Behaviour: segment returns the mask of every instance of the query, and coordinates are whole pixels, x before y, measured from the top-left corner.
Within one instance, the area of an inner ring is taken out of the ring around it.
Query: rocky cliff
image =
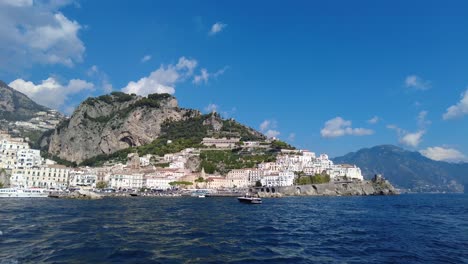
[[[225,120],[216,114],[203,115],[197,110],[179,108],[176,98],[168,94],[154,94],[144,97],[117,92],[95,98],[89,98],[78,107],[69,120],[61,123],[50,136],[43,137],[42,145],[43,149],[47,149],[49,153],[62,159],[78,163],[98,155],[109,154],[132,147],[146,146],[151,149],[151,143],[163,135],[166,140],[191,139],[196,143],[200,143],[203,137],[211,136],[216,137],[239,137],[246,140],[266,139],[264,135],[233,120]],[[153,147],[158,147],[159,142]]]
[[[118,150],[150,143],[161,134],[161,127],[164,122],[178,121],[201,115],[198,111],[178,108],[178,103],[175,98],[167,94],[160,94],[150,95],[148,98],[116,92],[96,98],[89,98],[77,108],[69,120],[62,122],[55,130],[51,136],[42,142],[44,148],[47,144],[49,153],[66,160],[78,163],[88,158],[102,154],[109,154]]]
[[[49,110],[46,107],[39,105],[22,93],[15,90],[2,81],[0,81],[0,119],[11,121],[20,121],[27,120],[33,117],[36,112]]]
[[[356,196],[379,195],[395,195],[400,193],[392,186],[392,184],[380,176],[376,176],[371,180],[362,181],[332,182],[323,184],[305,185],[301,185],[266,188],[267,187],[255,188],[260,197],[272,197],[295,196]]]

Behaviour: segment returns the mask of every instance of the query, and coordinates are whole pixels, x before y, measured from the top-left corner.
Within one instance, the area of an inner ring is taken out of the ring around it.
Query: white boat
[[[3,188],[1,189],[0,190],[0,198],[44,198],[48,197],[49,193],[48,191],[44,189],[26,188]]]
[[[205,195],[203,194],[199,195],[198,194],[198,198],[205,198]]]
[[[237,198],[239,202],[243,203],[254,204],[260,204],[262,203],[262,199],[258,197],[253,197],[246,195],[247,196],[239,197]]]

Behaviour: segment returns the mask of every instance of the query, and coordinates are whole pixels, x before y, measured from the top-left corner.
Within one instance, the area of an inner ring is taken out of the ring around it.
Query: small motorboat
[[[199,198],[203,198],[207,197],[203,194],[196,196]]]
[[[238,197],[238,201],[242,203],[253,204],[260,204],[262,203],[262,199],[258,197],[256,197],[246,196],[248,195],[242,197]]]

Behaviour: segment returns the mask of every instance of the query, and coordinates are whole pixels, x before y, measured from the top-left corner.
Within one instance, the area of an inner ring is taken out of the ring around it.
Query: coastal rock
[[[104,198],[102,196],[96,193],[89,191],[83,190],[79,190],[74,192],[73,192],[68,196],[65,198],[76,199],[88,199],[93,200],[100,199]]]
[[[395,195],[400,193],[391,185],[391,183],[379,176],[377,176],[370,181],[357,181],[337,182],[333,182],[321,184],[301,185],[278,187],[258,187],[251,191],[258,192],[259,197],[271,197],[294,196],[356,196],[379,195]]]

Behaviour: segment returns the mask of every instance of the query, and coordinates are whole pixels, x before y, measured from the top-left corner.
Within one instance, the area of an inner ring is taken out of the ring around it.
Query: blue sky
[[[134,92],[144,95],[150,92],[171,92],[178,98],[180,106],[194,108],[205,112],[213,109],[270,135],[274,135],[299,147],[335,156],[380,144],[392,144],[419,151],[433,159],[457,161],[468,160],[468,58],[468,3],[463,1],[313,1],[56,1],[0,0],[0,33],[4,39],[0,45],[0,78],[42,104],[68,112],[86,97],[100,95],[112,90]]]

